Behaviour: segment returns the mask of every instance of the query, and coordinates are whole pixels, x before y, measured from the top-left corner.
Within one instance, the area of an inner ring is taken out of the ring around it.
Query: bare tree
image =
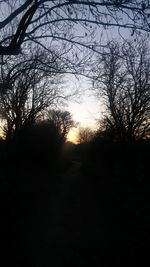
[[[51,55],[43,54],[43,52],[38,51],[34,54],[32,54],[27,58],[24,56],[18,58],[12,59],[14,58],[7,59],[7,65],[5,62],[1,67],[1,78],[0,103],[0,115],[3,121],[7,122],[6,123],[4,128],[6,133],[6,137],[9,138],[10,137],[23,127],[26,127],[32,124],[36,121],[38,117],[46,108],[55,106],[60,101],[64,100],[65,96],[62,91],[60,84],[61,80],[61,75],[55,73],[57,66],[57,61]]]
[[[1,33],[0,48],[0,54],[3,55],[14,54],[12,55],[18,54],[21,50],[22,43],[31,40],[46,48],[48,43],[59,46],[60,42],[61,43],[60,47],[64,46],[68,52],[69,50],[76,46],[75,53],[71,52],[71,56],[76,57],[78,52],[79,46],[87,47],[97,52],[99,46],[98,44],[100,40],[97,37],[97,43],[95,43],[98,33],[97,29],[101,28],[105,30],[109,27],[130,28],[132,36],[136,30],[149,32],[150,8],[149,1],[115,0],[98,1],[65,0],[26,0],[22,1],[8,0],[6,1],[2,0],[0,3],[1,14],[0,29]],[[48,41],[45,42],[46,38]]]
[[[103,120],[103,124],[104,128],[111,132],[115,138],[117,138],[120,140],[125,140],[130,141],[138,138],[142,138],[146,135],[150,128],[150,52],[146,43],[143,39],[138,45],[134,44],[136,43],[126,42],[121,49],[118,44],[113,43],[109,43],[110,54],[102,57],[100,70],[100,74],[98,78],[99,81],[96,84],[98,90],[105,101],[106,109],[106,115]]]
[[[81,127],[79,128],[78,137],[78,142],[81,144],[85,144],[91,141],[94,136],[94,131],[91,131],[93,130],[87,127]]]
[[[70,112],[68,111],[60,110],[56,110],[52,109],[54,110],[48,110],[46,117],[48,122],[54,124],[56,128],[64,140],[65,139],[66,139],[68,133],[71,128],[75,126],[75,124],[73,120]]]

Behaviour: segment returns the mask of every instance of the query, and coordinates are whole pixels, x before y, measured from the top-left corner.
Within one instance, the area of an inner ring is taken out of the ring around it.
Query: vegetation
[[[91,141],[94,135],[94,131],[93,131],[89,128],[87,127],[83,128],[85,127],[81,127],[79,128],[78,137],[78,142],[81,144],[85,144]]]
[[[0,262],[2,266],[64,266],[98,266],[135,266],[140,263],[144,267],[144,260],[149,260],[150,224],[150,161],[149,157],[150,143],[149,135],[150,127],[150,61],[149,44],[142,36],[142,32],[149,34],[150,5],[149,1],[111,0],[107,1],[55,0],[7,0],[0,2],[1,15],[0,28],[0,116],[5,134],[5,140],[0,139],[0,213],[1,217],[0,226],[1,257]],[[98,101],[102,98],[106,108],[104,116],[100,121],[98,130],[94,132],[88,128],[79,128],[79,143],[75,145],[66,141],[69,130],[77,124],[73,121],[71,113],[64,109],[64,104],[69,98],[68,88],[64,88],[64,73],[90,77],[93,91]],[[125,27],[131,35],[131,40],[118,43],[113,41],[106,42],[106,36],[110,27],[117,29],[120,35]]]
[[[149,32],[149,1],[137,1],[125,0],[119,1],[115,0],[105,1],[65,1],[53,0],[55,1],[41,0],[35,0],[17,1],[11,0],[5,1],[1,0],[0,3],[1,10],[5,9],[5,13],[1,12],[1,19],[0,28],[1,32],[0,49],[0,54],[3,55],[18,54],[21,50],[22,44],[30,41],[34,42],[47,49],[49,49],[47,44],[50,43],[53,47],[60,46],[63,56],[65,51],[69,57],[68,51],[72,50],[73,55],[70,59],[79,63],[81,58],[81,50],[78,54],[78,49],[74,49],[77,47],[87,48],[93,51],[98,51],[101,46],[96,38],[100,28],[103,32],[108,28],[112,27],[120,29],[129,29],[133,35],[142,31]],[[77,28],[80,28],[81,35],[78,34]],[[43,42],[46,38],[48,42]],[[64,48],[62,52],[62,47]]]
[[[54,123],[55,126],[58,131],[64,140],[65,139],[66,139],[70,129],[75,126],[75,124],[69,111],[57,110],[48,110],[46,116],[46,118],[49,124]]]
[[[34,53],[32,48],[28,55],[24,55],[14,58],[9,56],[8,58],[2,57],[2,61],[0,78],[1,82],[0,101],[0,114],[4,127],[5,134],[7,139],[11,138],[14,134],[18,132],[21,128],[25,127],[25,128],[33,124],[49,106],[54,107],[67,98],[67,93],[64,93],[60,85],[60,80],[62,83],[62,75],[58,73],[61,68],[61,65],[58,71],[58,59],[54,53],[49,54],[38,49],[34,48]]]
[[[150,132],[150,86],[149,87],[150,80],[150,56],[148,44],[143,38],[138,44],[133,42],[126,42],[121,46],[113,42],[108,43],[109,53],[103,55],[100,60],[99,71],[95,84],[97,97],[103,97],[106,108],[106,112],[101,124],[110,134],[115,139],[129,142],[133,140],[144,138]]]

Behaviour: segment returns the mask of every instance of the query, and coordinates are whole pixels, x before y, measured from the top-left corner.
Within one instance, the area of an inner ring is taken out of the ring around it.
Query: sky
[[[88,127],[94,129],[96,128],[97,120],[101,118],[104,108],[101,102],[100,103],[100,99],[96,99],[96,97],[88,90],[86,90],[90,87],[89,81],[84,78],[81,78],[78,80],[72,77],[71,77],[70,81],[68,78],[68,85],[67,85],[73,92],[75,88],[79,88],[79,94],[77,94],[72,98],[74,99],[69,100],[67,108],[71,113],[74,121],[77,123],[78,127]],[[118,34],[118,28],[113,28],[109,27],[109,29],[105,29],[101,27],[100,26],[97,36],[98,40],[101,35],[104,42],[112,39],[119,40],[121,37],[125,39],[126,39],[132,36],[129,33],[129,31],[124,29],[120,29],[120,31],[121,35]],[[77,132],[77,129],[72,129],[72,131],[70,134],[72,141]],[[77,28],[78,35],[80,35],[80,28]],[[3,15],[5,15],[6,10],[4,9],[5,11]]]
[[[80,101],[80,103],[75,102],[75,101],[70,103],[68,106],[68,110],[71,112],[73,119],[77,124],[77,127],[70,130],[69,134],[68,135],[68,141],[74,142],[77,143],[78,139],[78,131],[80,127],[87,127],[92,129],[95,130],[97,126],[97,121],[99,117],[100,119],[101,114],[100,109],[101,109],[99,104],[97,102],[92,96],[88,97],[89,96],[84,95]]]
[[[68,86],[73,89],[74,88],[79,88],[79,95],[76,95],[74,99],[70,102],[69,100],[68,109],[71,113],[73,117],[74,121],[79,123],[79,127],[87,127],[91,128],[95,130],[97,126],[97,120],[98,120],[103,117],[103,113],[105,109],[101,99],[96,98],[96,97],[92,91],[88,90],[91,86],[92,85],[88,79],[82,77],[78,80],[72,77],[71,79],[72,81],[73,82],[69,81]],[[135,38],[135,36],[131,36],[131,32],[128,29],[120,28],[118,32],[118,28],[111,28],[111,27],[106,30],[103,29],[103,40],[105,45],[108,41],[114,40],[119,42],[120,43],[121,43],[129,39],[133,41]],[[76,129],[72,129],[69,134],[68,137],[69,141],[77,142],[76,141],[78,132],[78,128]],[[99,33],[101,36],[101,33],[102,29],[101,28]]]
[[[75,142],[77,141],[78,129],[80,127],[87,127],[91,128],[95,130],[97,126],[97,120],[98,120],[103,117],[102,116],[104,111],[105,110],[103,105],[102,104],[102,99],[97,99],[92,90],[90,90],[90,89],[92,85],[89,80],[83,77],[80,77],[78,81],[75,77],[71,76],[71,80],[69,76],[68,79],[68,84],[67,86],[73,91],[77,89],[78,90],[79,88],[79,94],[75,95],[73,99],[69,101],[67,109],[71,112],[74,121],[78,123],[79,123],[77,128],[73,128],[69,133],[68,138],[69,141]],[[121,33],[121,37],[118,33],[118,29],[110,29],[105,31],[104,36],[106,42],[109,40],[116,40],[120,41],[124,39],[128,39],[130,37],[129,32],[128,30],[122,30]]]
[[[76,124],[76,127],[72,129],[69,133],[68,137],[68,141],[74,142],[77,143],[77,139],[78,133],[79,128],[82,127],[86,128],[87,127],[92,129],[95,130],[97,126],[97,122],[100,117],[102,116],[102,112],[104,108],[100,100],[101,99],[96,99],[96,97],[92,91],[90,90],[91,86],[91,82],[87,79],[82,77],[79,77],[79,79],[77,79],[71,75],[71,78],[68,76],[67,88],[68,86],[72,92],[77,91],[79,92],[73,96],[68,102],[67,107],[65,107],[71,114],[73,119]]]
[[[91,128],[95,127],[96,123],[96,121],[99,117],[101,112],[101,107],[100,102],[96,97],[90,88],[91,88],[91,81],[85,78],[81,77],[78,78],[80,79],[76,79],[73,75],[69,76],[68,75],[67,87],[69,87],[69,91],[73,93],[77,91],[74,96],[70,98],[67,104],[67,108],[71,113],[75,122],[80,124],[80,126],[85,127],[91,127]]]

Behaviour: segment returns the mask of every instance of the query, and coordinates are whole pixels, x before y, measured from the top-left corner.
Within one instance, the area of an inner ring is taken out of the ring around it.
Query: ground
[[[5,261],[4,267],[10,262],[17,266],[88,266],[135,266],[139,261],[143,262],[143,255],[146,255],[149,250],[150,245],[149,241],[150,209],[150,199],[149,188],[144,184],[135,188],[125,188],[119,190],[112,185],[108,186],[107,182],[103,184],[99,183],[97,177],[86,177],[83,170],[82,161],[75,159],[70,164],[63,172],[52,176],[47,172],[38,172],[38,179],[41,178],[43,182],[36,187],[27,185],[21,189],[21,185],[18,191],[13,199],[12,203],[5,207],[4,218],[5,223],[3,225],[4,229],[2,241],[3,243],[3,254]],[[30,182],[30,176],[34,176],[31,172],[26,180]],[[24,180],[28,174],[24,173]]]

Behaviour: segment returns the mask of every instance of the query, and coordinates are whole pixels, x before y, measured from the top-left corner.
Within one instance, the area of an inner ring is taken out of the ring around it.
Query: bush
[[[28,165],[39,168],[45,166],[53,166],[56,161],[58,160],[60,151],[63,143],[63,140],[54,124],[43,121],[44,122],[37,123],[30,127],[26,129],[22,129],[13,140],[12,143],[11,152],[12,150],[15,155],[15,161],[18,160],[21,165],[23,164],[24,166]]]

